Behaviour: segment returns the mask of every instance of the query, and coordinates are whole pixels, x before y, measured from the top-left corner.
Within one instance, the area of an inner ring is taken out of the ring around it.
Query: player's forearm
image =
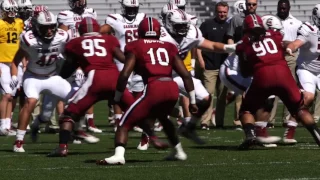
[[[187,76],[182,78],[183,82],[184,82],[184,86],[186,90],[189,94],[190,102],[192,104],[196,104],[195,96],[194,85],[190,74]]]
[[[128,82],[128,80],[129,76],[124,73],[121,72],[118,79],[117,83],[116,90],[120,92],[124,92],[125,89]]]
[[[26,57],[27,57],[27,53],[21,48],[19,48],[19,49],[15,55],[14,59],[12,64],[15,64],[17,67],[19,63]]]
[[[17,71],[18,73],[17,67],[18,66],[14,63],[12,63],[11,66],[11,76],[17,76]]]
[[[205,41],[198,47],[201,48],[203,50],[214,51],[212,52],[223,53],[230,53],[234,52],[236,48],[236,44],[230,44],[232,45],[226,44],[224,44],[219,42],[215,42],[207,40],[203,40]]]

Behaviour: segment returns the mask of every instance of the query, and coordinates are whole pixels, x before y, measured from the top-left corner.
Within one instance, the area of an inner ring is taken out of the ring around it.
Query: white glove
[[[86,78],[82,70],[78,69],[75,74],[75,81],[78,86],[82,86],[82,85],[86,80]]]
[[[17,75],[16,77],[15,75],[11,77],[12,81],[11,79],[10,86],[12,90],[16,88],[18,84],[18,80]]]
[[[224,51],[225,49],[226,53],[230,53],[235,52],[237,44],[233,44],[229,45],[225,44],[224,47]]]

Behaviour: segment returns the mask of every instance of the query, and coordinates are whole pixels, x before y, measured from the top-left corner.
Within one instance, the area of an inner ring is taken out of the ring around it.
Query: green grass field
[[[277,148],[265,148],[259,147],[249,151],[238,151],[237,146],[243,141],[243,133],[230,128],[224,129],[212,129],[208,131],[199,131],[199,135],[207,141],[207,145],[201,146],[196,145],[186,139],[181,138],[182,143],[185,150],[188,155],[188,160],[183,162],[172,162],[162,161],[169,154],[170,150],[164,151],[159,151],[153,148],[146,151],[140,151],[136,149],[141,134],[133,132],[131,133],[126,153],[126,164],[123,166],[96,166],[95,161],[113,155],[113,144],[114,134],[108,124],[107,119],[106,102],[96,104],[95,113],[96,124],[104,130],[104,134],[98,135],[101,141],[97,144],[93,145],[85,144],[77,145],[71,144],[69,147],[69,156],[65,158],[47,158],[46,154],[50,152],[57,145],[58,135],[48,134],[40,134],[39,142],[35,144],[32,143],[28,134],[25,139],[26,145],[25,146],[26,153],[21,154],[13,153],[12,148],[15,137],[0,137],[0,180],[13,179],[51,180],[98,179],[108,179],[112,180],[119,179],[130,179],[134,180],[147,179],[160,179],[164,180],[171,179],[193,180],[200,179],[208,180],[215,179],[320,179],[320,150],[306,130],[302,128],[297,129],[296,139],[299,143],[293,146],[285,146],[280,144]],[[227,108],[226,119],[226,125],[231,125],[233,114],[233,106]],[[282,136],[285,129],[280,126],[270,130],[270,134]],[[157,134],[162,138],[165,138],[162,132]]]

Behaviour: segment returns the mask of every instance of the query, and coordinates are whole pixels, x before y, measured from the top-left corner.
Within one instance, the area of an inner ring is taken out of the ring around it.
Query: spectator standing
[[[279,0],[278,2],[277,11],[277,15],[280,19],[283,25],[284,29],[283,28],[284,36],[283,41],[287,44],[296,40],[298,30],[302,23],[302,22],[294,17],[290,14],[290,8],[291,8],[289,0]],[[293,77],[296,81],[296,71],[295,73],[296,65],[296,61],[298,56],[298,52],[294,52],[294,57],[286,54],[285,58],[286,60]],[[277,97],[276,97],[269,121],[269,127],[273,127],[273,125],[275,121],[275,117],[279,98]],[[286,107],[285,107],[283,111],[283,117],[282,117],[284,125],[286,126],[287,122],[290,118],[290,114]]]
[[[228,54],[224,54],[208,52],[202,51],[198,48],[197,53],[200,66],[204,71],[204,85],[208,92],[213,96],[217,88],[216,117],[216,126],[223,126],[224,115],[225,111],[226,97],[227,89],[220,81],[219,74],[219,70],[221,65],[226,58]],[[228,16],[229,7],[226,2],[218,2],[215,7],[215,17],[207,20],[201,24],[200,29],[203,35],[203,37],[211,41],[218,42],[222,42],[226,43],[225,35],[227,31],[229,24],[227,20]],[[208,129],[209,124],[212,117],[213,109],[213,100],[212,100],[209,108],[202,117],[201,122],[201,129]],[[215,125],[215,122],[212,123]]]
[[[237,42],[242,39],[243,33],[242,35],[243,29],[243,23],[244,19],[247,14],[256,14],[256,10],[258,5],[257,2],[257,0],[246,0],[245,3],[245,10],[244,10],[238,14],[234,15],[230,21],[230,22],[227,34],[228,40],[228,44],[233,44]],[[235,107],[235,118],[234,123],[237,128],[241,128],[241,123],[239,119],[239,112],[241,104],[242,99],[242,95],[238,95],[236,98]],[[238,1],[234,3],[240,3],[240,1]]]

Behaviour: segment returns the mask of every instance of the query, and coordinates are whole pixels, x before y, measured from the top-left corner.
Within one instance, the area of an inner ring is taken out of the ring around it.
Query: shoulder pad
[[[58,41],[67,42],[70,40],[69,35],[66,31],[63,30],[58,28],[56,35],[56,37]]]
[[[299,28],[298,31],[298,35],[303,35],[301,36],[308,37],[310,33],[311,34],[317,33],[317,31],[318,29],[314,26],[308,22],[303,23]]]
[[[114,28],[116,21],[121,21],[122,17],[120,14],[108,14],[106,20],[105,19],[105,24],[107,24]]]
[[[200,38],[198,37],[202,36],[202,34],[198,27],[194,26],[195,25],[190,25],[190,26],[187,36],[189,38]]]
[[[97,14],[95,10],[92,8],[88,8],[86,9],[85,10],[84,17],[90,17],[96,19],[97,18]]]
[[[22,44],[29,47],[33,45],[34,43],[35,41],[36,43],[36,39],[32,31],[30,30],[28,31],[24,32],[26,33],[21,34],[21,39],[20,37],[21,43]]]

